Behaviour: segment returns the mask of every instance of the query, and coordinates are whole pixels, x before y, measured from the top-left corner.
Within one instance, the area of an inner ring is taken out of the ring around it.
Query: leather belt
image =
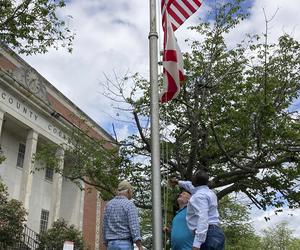
[[[127,239],[109,239],[106,241],[116,241],[121,240],[119,241],[125,240],[123,241],[128,241],[132,242],[133,241],[129,238],[125,238]]]
[[[216,228],[220,228],[220,225],[218,224],[211,224],[210,223],[209,228],[213,228],[211,229]]]

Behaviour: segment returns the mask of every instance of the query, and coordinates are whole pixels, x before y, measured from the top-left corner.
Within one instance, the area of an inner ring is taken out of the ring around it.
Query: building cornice
[[[91,136],[97,139],[101,138],[114,145],[115,141],[114,138],[78,107],[55,87],[11,49],[2,43],[0,43],[0,58],[3,57],[11,62],[10,68],[5,69],[0,67],[0,74],[8,84],[5,84],[13,90],[12,86],[8,86],[13,83],[13,87],[19,90],[25,99],[26,96],[34,105],[39,107],[43,112],[51,115],[55,118],[61,120],[68,126],[72,125],[80,129],[78,122],[79,120],[82,126],[82,121],[84,121],[88,127],[91,132]],[[64,113],[58,112],[62,110],[66,111]],[[71,119],[71,116],[76,117],[76,119]],[[16,66],[13,69],[12,65]]]

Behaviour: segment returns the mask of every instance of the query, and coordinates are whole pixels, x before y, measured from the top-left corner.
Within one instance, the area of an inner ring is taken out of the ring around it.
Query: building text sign
[[[70,241],[65,241],[64,243],[63,250],[74,250],[74,242]]]
[[[56,137],[58,137],[66,141],[67,140],[67,136],[57,127],[48,121],[32,109],[24,102],[19,100],[18,99],[7,92],[0,88],[0,103],[2,103],[6,106],[13,110],[26,119],[33,123],[37,126],[41,128],[45,131]]]

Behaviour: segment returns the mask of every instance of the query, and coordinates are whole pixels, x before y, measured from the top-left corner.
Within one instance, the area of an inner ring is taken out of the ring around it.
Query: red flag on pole
[[[160,98],[162,103],[166,102],[176,97],[179,93],[180,89],[180,85],[184,80],[183,64],[183,60],[181,52],[176,40],[174,32],[186,20],[201,6],[201,2],[198,0],[162,0],[161,4],[162,20],[162,24],[164,32],[164,41],[163,46],[164,50],[163,55],[163,67],[164,89]]]

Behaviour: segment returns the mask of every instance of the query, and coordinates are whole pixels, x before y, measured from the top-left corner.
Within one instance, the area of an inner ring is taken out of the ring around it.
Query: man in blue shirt
[[[175,179],[172,180],[173,184],[177,184],[181,187],[190,192],[192,196],[187,206],[187,214],[186,216],[188,228],[194,233],[195,237],[194,236],[193,246],[192,250],[224,250],[225,240],[224,234],[220,226],[220,222],[218,210],[218,201],[216,196],[214,192],[208,188],[208,183],[209,179],[208,175],[205,171],[199,170],[194,175],[192,178],[192,182],[188,181],[178,181]]]
[[[172,250],[191,250],[192,248],[194,236],[193,235],[189,229],[187,225],[186,219],[187,205],[189,200],[191,196],[188,192],[184,191],[182,192],[181,192],[177,200],[180,209],[177,212],[176,216],[173,218],[171,232],[171,242]]]
[[[137,208],[131,200],[133,196],[133,190],[131,185],[126,181],[122,181],[118,186],[117,195],[111,200],[107,204],[104,213],[103,238],[108,250],[133,250],[133,243],[135,243],[139,250],[142,250],[140,230]]]

